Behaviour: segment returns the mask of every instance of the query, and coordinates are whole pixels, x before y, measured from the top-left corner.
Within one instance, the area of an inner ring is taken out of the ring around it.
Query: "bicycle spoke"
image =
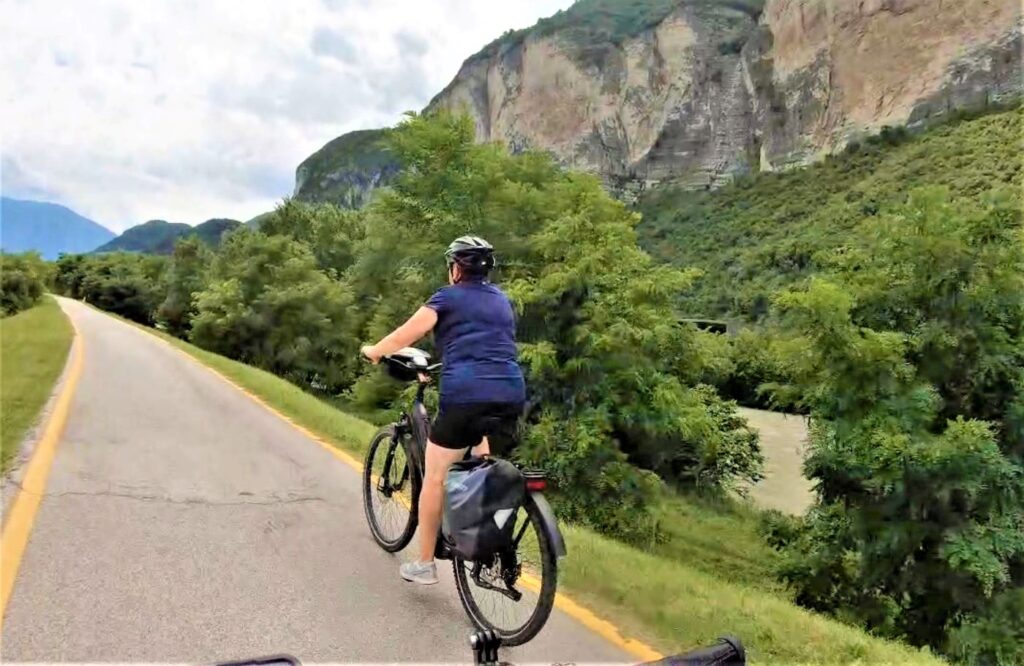
[[[507,632],[514,632],[526,624],[532,616],[539,602],[540,583],[538,578],[543,575],[540,548],[536,530],[537,526],[530,519],[524,511],[520,516],[525,522],[515,531],[518,542],[516,550],[517,560],[523,571],[513,586],[521,595],[519,602],[502,593],[476,584],[472,577],[472,564],[465,563],[467,579],[469,583],[469,590],[481,612],[495,628]],[[506,588],[506,584],[499,574],[500,566],[495,564],[490,567],[485,567],[481,575],[481,580],[499,588]]]
[[[388,540],[397,539],[405,529],[409,519],[409,511],[412,504],[412,485],[409,478],[408,463],[403,446],[389,442],[382,442],[375,453],[371,462],[371,475],[374,491],[371,495],[371,506],[377,526],[382,536]],[[395,446],[386,478],[384,476],[389,447]]]

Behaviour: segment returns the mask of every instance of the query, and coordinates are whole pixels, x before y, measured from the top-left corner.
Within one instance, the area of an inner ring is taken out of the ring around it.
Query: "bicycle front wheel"
[[[456,586],[463,606],[474,625],[481,630],[493,630],[501,636],[503,645],[512,646],[522,645],[532,639],[544,626],[554,605],[557,583],[557,560],[554,549],[542,527],[542,516],[531,498],[527,497],[525,504],[517,513],[513,547],[509,552],[496,556],[489,562],[470,562],[454,556],[453,563]]]
[[[411,445],[408,438],[399,434],[393,424],[380,430],[371,441],[363,470],[363,489],[364,509],[371,532],[376,542],[387,552],[401,551],[410,541],[416,529],[418,520],[418,503],[421,480],[419,471],[409,450]]]

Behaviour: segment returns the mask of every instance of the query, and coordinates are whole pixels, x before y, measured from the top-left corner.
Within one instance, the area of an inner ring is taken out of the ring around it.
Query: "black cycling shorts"
[[[444,448],[456,450],[477,446],[484,436],[488,437],[491,453],[498,455],[506,455],[517,442],[518,422],[524,406],[520,403],[507,403],[484,402],[447,405],[443,404],[433,421],[430,431],[430,441]]]

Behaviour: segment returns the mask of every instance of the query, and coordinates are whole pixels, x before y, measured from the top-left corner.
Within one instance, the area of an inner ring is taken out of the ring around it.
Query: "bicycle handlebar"
[[[697,649],[686,653],[666,657],[661,660],[648,663],[643,666],[742,666],[746,664],[745,650],[740,640],[733,636],[725,636],[719,638],[715,645]]]
[[[439,363],[434,364],[423,367],[398,359],[391,355],[381,357],[381,360],[399,365],[411,371],[429,373],[435,372],[441,368],[443,364]]]
[[[745,650],[740,640],[733,636],[719,637],[717,644],[680,654],[666,657],[658,661],[645,663],[639,666],[744,666],[746,662]],[[474,666],[511,666],[506,662],[499,661],[498,650],[501,646],[501,638],[494,631],[480,631],[471,635],[469,640],[470,646],[474,653]]]
[[[410,371],[417,372],[424,372],[430,374],[442,369],[443,363],[440,362],[423,367],[407,361],[397,358],[395,354],[390,354],[380,357],[380,362],[386,362],[398,365]],[[369,358],[360,353],[359,356],[363,361],[370,362]]]
[[[745,666],[746,662],[745,650],[740,640],[733,636],[724,636],[714,645],[698,649],[685,653],[666,657],[658,661],[645,663],[639,666]],[[512,666],[505,662],[500,661],[498,650],[501,646],[501,638],[493,631],[481,631],[471,635],[469,640],[470,646],[474,653],[474,666]],[[301,661],[289,655],[256,658],[227,662],[218,662],[216,666],[301,666]]]

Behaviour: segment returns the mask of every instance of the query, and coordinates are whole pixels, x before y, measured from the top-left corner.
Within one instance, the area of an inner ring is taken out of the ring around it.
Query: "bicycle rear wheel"
[[[553,607],[557,584],[557,559],[552,545],[542,527],[542,515],[528,496],[524,505],[517,513],[514,549],[486,563],[467,561],[455,556],[453,562],[456,585],[463,606],[474,625],[481,630],[493,630],[501,636],[503,645],[514,646],[528,642],[544,627]]]
[[[372,439],[368,450],[363,472],[363,490],[364,508],[371,533],[376,541],[386,552],[397,552],[407,546],[416,529],[418,520],[418,503],[421,481],[420,474],[409,449],[411,445],[409,438],[398,434],[394,425],[383,427]]]

